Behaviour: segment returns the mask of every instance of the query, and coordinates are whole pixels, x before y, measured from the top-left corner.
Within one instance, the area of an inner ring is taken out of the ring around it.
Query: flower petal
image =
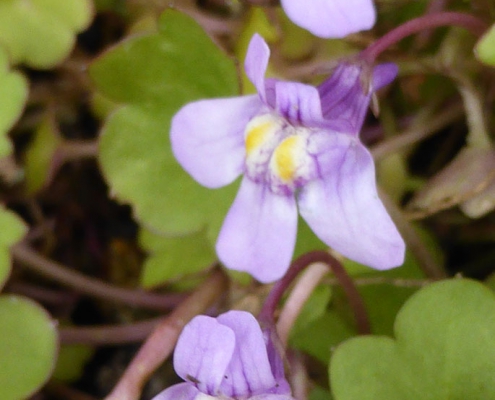
[[[373,91],[379,90],[381,88],[391,83],[396,77],[398,73],[398,66],[394,63],[384,63],[378,65],[374,67],[372,76],[373,80]]]
[[[186,325],[179,338],[176,347],[174,355],[174,369],[181,378],[194,384],[202,392],[212,395],[216,394],[221,383],[225,372],[234,352],[235,344],[235,336],[233,331],[226,326],[221,324],[214,318],[206,316],[197,316]]]
[[[294,198],[274,194],[265,185],[253,182],[250,178],[244,177],[236,198],[226,217],[217,241],[216,248],[219,258],[228,268],[247,272],[263,283],[272,282],[282,277],[288,269],[295,244],[297,225],[297,210]]]
[[[309,127],[321,124],[323,119],[319,95],[318,91],[315,87],[295,82],[289,82],[279,81],[275,83],[276,99],[276,110],[292,123],[299,124]]]
[[[197,395],[200,393],[197,388],[189,383],[180,383],[182,384],[177,384],[170,387],[160,393],[151,400],[195,400]]]
[[[256,88],[262,100],[266,103],[265,82],[265,73],[269,62],[270,50],[264,39],[258,34],[254,34],[249,44],[245,60],[244,66],[246,74]]]
[[[243,170],[245,153],[244,138],[244,130],[248,122],[261,108],[262,104],[257,96],[247,96],[234,98],[206,100],[190,103],[183,107],[172,119],[171,130],[171,140],[173,153],[181,165],[196,181],[209,188],[216,188],[229,184],[239,176]]]
[[[388,84],[394,79],[397,74],[398,69],[396,65],[392,63],[388,63],[379,65],[374,68],[370,87],[363,87],[363,81],[365,78],[365,72],[362,65],[354,64],[340,63],[331,76],[318,87],[318,90],[321,98],[322,110],[323,115],[326,121],[325,125],[328,129],[351,134],[357,136],[361,129],[365,117],[367,113],[372,93],[382,87]]]
[[[320,178],[308,183],[301,191],[298,202],[301,215],[321,240],[348,258],[380,270],[387,269],[401,265],[404,259],[405,245],[395,226],[377,195],[374,164],[370,154],[359,141],[347,135],[337,134],[329,135],[323,132],[314,139],[321,141],[315,146],[320,151],[315,156],[320,173]]]
[[[259,323],[250,313],[242,311],[230,311],[217,317],[218,322],[227,326],[233,330],[236,338],[236,346],[230,363],[228,368],[224,374],[224,379],[220,389],[220,393],[229,397],[240,398],[244,398],[244,396],[259,393],[264,393],[276,385],[276,382],[271,369],[264,340]]]
[[[281,0],[282,6],[290,19],[296,24],[308,30],[317,36],[325,38],[341,38],[349,34],[363,30],[367,30],[374,26],[376,18],[375,8],[372,0],[313,0],[309,1],[295,0]]]
[[[248,400],[295,400],[292,396],[288,395],[272,394],[262,394],[264,395],[260,395],[252,397]]]

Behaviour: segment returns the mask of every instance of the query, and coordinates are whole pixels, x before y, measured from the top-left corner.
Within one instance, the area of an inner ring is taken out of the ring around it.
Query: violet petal
[[[155,396],[152,400],[195,400],[196,396],[200,393],[197,388],[189,383],[180,383],[182,384],[177,384],[170,387]]]
[[[245,72],[257,90],[263,102],[266,103],[265,82],[265,74],[268,64],[270,53],[270,49],[262,37],[258,34],[254,34],[249,44],[245,60]]]
[[[220,259],[228,268],[247,272],[263,283],[272,282],[281,278],[288,269],[294,248],[297,228],[297,208],[293,196],[286,196],[273,194],[265,184],[253,182],[249,177],[244,177],[236,198],[226,217],[218,238],[216,246],[217,253]]]
[[[404,259],[405,244],[377,194],[373,159],[367,149],[356,139],[347,135],[337,134],[329,135],[323,131],[320,135],[315,135],[314,140],[321,140],[318,144],[319,153],[315,155],[321,178],[308,183],[301,191],[298,201],[300,213],[319,238],[331,247],[351,259],[379,270],[388,269],[402,264]]]
[[[223,378],[225,370],[227,369],[235,349],[235,336],[233,331],[226,326],[221,324],[214,318],[206,316],[197,316],[186,325],[181,334],[177,343],[174,355],[174,369],[181,378],[194,384],[201,392],[213,395],[217,393]]]
[[[376,13],[372,0],[313,0],[309,1],[297,0],[281,0],[281,4],[289,18],[296,24],[308,30],[315,35],[324,38],[341,38],[353,33],[363,30],[367,30],[373,27],[376,19]]]
[[[315,126],[322,122],[323,118],[318,90],[315,87],[295,82],[278,81],[275,85],[276,107],[277,111],[292,123],[308,126]]]
[[[245,149],[244,140],[244,130],[248,122],[261,108],[262,104],[257,96],[246,96],[233,98],[205,100],[189,103],[181,109],[173,118],[171,128],[171,141],[174,154],[181,165],[194,179],[204,186],[211,188],[216,188],[229,184],[242,173],[244,166]]]
[[[221,394],[231,397],[242,397],[248,394],[257,393],[263,393],[275,386],[276,382],[271,369],[262,333],[259,324],[251,313],[240,311],[230,311],[221,315],[217,318],[218,322],[229,327],[234,331],[236,342],[236,346],[230,363],[224,374],[224,378],[220,390]]]

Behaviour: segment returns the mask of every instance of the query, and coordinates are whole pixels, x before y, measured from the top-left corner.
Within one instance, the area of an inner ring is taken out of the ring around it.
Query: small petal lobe
[[[263,102],[266,103],[265,82],[265,73],[269,62],[270,50],[264,39],[258,34],[254,34],[250,42],[245,59],[245,72],[250,80],[256,88]]]
[[[222,381],[225,371],[229,364],[235,349],[235,336],[233,331],[229,328],[219,323],[215,318],[204,316],[198,316],[186,325],[179,338],[174,355],[174,369],[181,378],[194,384],[201,392],[213,395],[217,393]]]
[[[246,394],[263,393],[275,386],[276,382],[271,369],[263,336],[259,324],[251,313],[240,311],[230,311],[219,316],[217,319],[220,323],[226,325],[234,331],[236,339],[236,347],[228,368],[224,375],[229,379],[224,379],[219,391],[226,396],[237,398],[245,396]]]
[[[292,123],[308,126],[314,126],[319,123],[321,123],[323,118],[318,90],[312,86],[300,83],[279,81],[275,85],[276,107],[277,111]]]

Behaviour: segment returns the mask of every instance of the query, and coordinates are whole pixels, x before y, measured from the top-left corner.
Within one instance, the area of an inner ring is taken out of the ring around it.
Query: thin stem
[[[224,273],[217,269],[212,274],[202,285],[163,320],[159,324],[145,342],[127,368],[117,385],[104,400],[138,400],[143,387],[148,378],[171,354],[180,333],[187,322],[210,307],[225,291],[228,281]]]
[[[394,29],[386,34],[360,53],[360,58],[370,63],[374,63],[377,57],[383,52],[406,37],[417,33],[424,32],[424,30],[443,26],[459,26],[465,28],[476,36],[481,36],[487,30],[488,26],[485,22],[478,18],[468,14],[453,12],[440,12],[423,16],[413,19]]]
[[[159,294],[151,293],[140,290],[133,290],[115,287],[96,279],[87,277],[56,262],[48,259],[34,251],[27,243],[21,242],[11,247],[11,253],[14,259],[26,267],[35,272],[58,283],[71,288],[78,292],[108,301],[123,303],[136,307],[140,307],[158,310],[168,310],[174,307],[184,296],[180,294]]]
[[[463,116],[464,109],[461,104],[456,104],[451,106],[445,107],[445,109],[433,117],[424,120],[419,118],[412,126],[399,135],[395,136],[380,143],[374,146],[370,150],[375,160],[381,159],[388,155],[401,150],[414,144],[430,136],[449,124],[450,124],[459,119]]]
[[[61,157],[64,162],[81,159],[82,158],[95,158],[98,154],[99,149],[98,146],[98,141],[94,140],[67,140],[61,143],[57,150],[60,154]]]
[[[160,317],[124,325],[104,325],[92,327],[61,327],[59,330],[60,340],[62,344],[72,344],[76,343],[80,344],[97,345],[117,345],[141,342],[146,339],[156,327],[164,318]]]
[[[286,290],[300,272],[311,264],[319,262],[325,263],[332,271],[345,292],[355,316],[357,328],[359,333],[364,334],[370,333],[370,326],[366,309],[363,301],[353,281],[339,261],[333,257],[330,253],[322,250],[317,250],[305,254],[296,259],[291,265],[284,278],[276,283],[267,297],[258,318],[262,324],[273,325],[273,316],[278,304]]]
[[[9,282],[7,286],[7,291],[29,297],[39,302],[49,305],[65,305],[73,303],[77,297],[74,293],[65,291],[49,289],[25,282]]]
[[[284,347],[287,345],[290,331],[308,298],[322,279],[328,272],[328,268],[326,264],[322,263],[316,263],[309,266],[304,272],[301,277],[297,282],[286,301],[277,321],[277,332],[280,340]]]

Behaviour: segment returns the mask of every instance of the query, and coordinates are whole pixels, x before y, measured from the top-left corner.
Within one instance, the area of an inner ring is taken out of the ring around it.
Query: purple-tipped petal
[[[219,258],[228,268],[247,272],[263,283],[272,282],[282,277],[288,269],[295,244],[297,225],[297,210],[294,198],[272,193],[267,186],[253,182],[250,178],[244,177],[236,198],[226,217],[217,241],[216,248]]]
[[[319,238],[334,249],[351,259],[379,270],[387,269],[401,265],[404,259],[405,245],[400,235],[378,196],[375,183],[375,170],[371,155],[359,141],[347,135],[336,134],[325,137],[322,132],[319,152],[316,157],[321,177],[307,184],[301,191],[298,201],[300,213]]]
[[[160,393],[151,400],[195,400],[196,396],[200,393],[197,388],[189,383],[180,383],[182,384],[177,384],[170,387]]]
[[[245,60],[245,71],[248,77],[256,88],[262,100],[266,103],[265,82],[265,74],[268,64],[270,53],[270,49],[262,37],[258,34],[254,34],[249,44]]]
[[[206,100],[190,103],[183,107],[172,119],[171,130],[171,140],[173,153],[181,165],[194,179],[204,186],[211,188],[216,188],[229,184],[241,174],[244,168],[245,149],[244,138],[244,131],[248,122],[261,108],[262,104],[257,96],[247,96],[234,98]]]
[[[338,65],[331,76],[318,87],[318,90],[321,98],[322,112],[326,122],[325,126],[329,129],[339,132],[347,133],[357,136],[361,129],[365,117],[367,113],[372,93],[391,82],[396,77],[398,70],[397,66],[392,63],[383,64],[376,66],[373,70],[371,84],[366,86],[366,73],[363,67],[357,64],[347,64],[343,63]]]
[[[323,118],[322,113],[320,99],[318,91],[315,87],[295,82],[290,82],[278,81],[275,85],[276,109],[279,113],[293,123],[308,126],[314,126],[321,123]]]
[[[339,64],[331,76],[318,87],[321,99],[322,109],[323,115],[326,121],[327,128],[336,131],[351,134],[357,136],[361,128],[369,106],[371,95],[369,88],[363,88],[361,78],[362,68],[354,64]]]
[[[391,83],[396,77],[398,73],[398,66],[393,63],[384,63],[378,65],[374,67],[373,72],[373,90],[375,91]]]
[[[235,332],[236,346],[229,366],[225,372],[223,381],[220,387],[220,393],[227,396],[236,398],[245,396],[254,393],[263,393],[275,386],[276,382],[271,369],[263,336],[259,324],[255,318],[249,313],[241,311],[231,311],[221,315],[217,319],[220,323],[227,326]]]
[[[376,13],[372,0],[313,0],[309,1],[299,0],[281,0],[281,4],[289,18],[296,24],[308,30],[315,35],[324,38],[341,38],[356,32],[372,28],[376,19]]]
[[[226,326],[221,324],[214,318],[206,316],[197,316],[190,322],[185,327],[178,340],[174,355],[174,369],[181,378],[194,384],[202,392],[212,395],[216,394],[222,382],[224,373],[228,366],[234,352],[236,341],[234,333],[231,329]]]

